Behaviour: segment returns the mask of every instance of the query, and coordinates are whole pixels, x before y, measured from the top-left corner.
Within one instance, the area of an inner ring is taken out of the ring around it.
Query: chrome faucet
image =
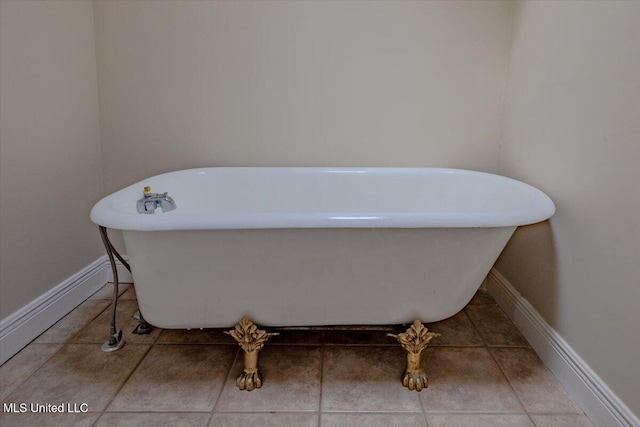
[[[177,208],[175,201],[168,195],[168,192],[162,193],[151,193],[151,188],[147,186],[148,187],[144,187],[144,194],[143,198],[137,201],[137,212],[143,214],[154,214],[156,208],[160,207],[163,213],[168,212]]]

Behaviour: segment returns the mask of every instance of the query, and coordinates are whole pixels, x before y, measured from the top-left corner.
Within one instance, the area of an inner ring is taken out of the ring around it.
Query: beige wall
[[[1,1],[0,6],[0,183],[0,320],[20,308],[102,255],[101,244],[95,228],[88,219],[89,209],[101,194],[100,155],[96,71],[92,6],[91,2],[69,1]]]
[[[110,192],[150,175],[183,168],[218,165],[350,165],[445,166],[496,171],[504,85],[506,77],[511,5],[508,1],[473,1],[451,2],[195,2],[95,1],[96,40],[100,95],[100,112],[105,192]]]
[[[548,193],[557,204],[557,214],[547,223],[522,229],[515,235],[496,266],[636,414],[640,414],[640,73],[640,1],[548,2],[528,1],[517,5],[514,15],[514,31],[503,140],[498,171],[537,186]]]

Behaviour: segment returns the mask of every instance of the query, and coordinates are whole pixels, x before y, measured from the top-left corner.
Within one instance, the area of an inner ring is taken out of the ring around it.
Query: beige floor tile
[[[234,411],[243,412],[260,412],[271,411],[275,412],[296,411],[317,411],[319,407],[322,347],[288,346],[266,346],[260,353],[259,365],[263,376],[263,385],[261,389],[250,392],[240,391],[236,385],[236,379],[242,371],[243,365],[243,358],[240,354],[230,373],[215,411],[226,412]]]
[[[531,415],[536,427],[592,427],[593,425],[587,417],[581,414],[568,414],[566,415]]]
[[[551,372],[545,366],[533,350],[524,348],[495,348],[491,350],[528,412],[571,413],[583,413]]]
[[[207,427],[210,417],[210,413],[164,413],[104,413],[93,427],[157,427],[161,426],[182,427]]]
[[[173,411],[177,412],[192,411],[211,411],[238,350],[232,346],[184,345],[156,345],[150,351],[110,405],[107,411],[114,412],[145,411]]]
[[[405,367],[405,353],[399,346],[379,347],[338,346],[325,348],[322,387],[322,411],[346,411],[411,412],[422,412],[417,392],[411,392],[402,386],[401,380]]]
[[[25,380],[52,356],[63,344],[45,344],[31,343],[3,364],[0,368],[0,400],[4,400],[15,388]]]
[[[98,344],[69,344],[64,346],[28,379],[11,393],[5,401],[14,402],[29,402],[52,403],[60,402],[77,403],[87,403],[89,412],[102,411],[131,373],[147,351],[148,346],[134,345],[125,346],[121,350],[111,353],[104,353]]]
[[[37,413],[7,414],[0,414],[0,425],[3,427],[67,427],[71,426],[78,427],[91,427],[99,416],[99,413],[70,414],[68,413]]]
[[[427,427],[424,415],[420,414],[381,414],[359,413],[323,413],[321,416],[321,426],[324,427]]]
[[[137,296],[135,290],[135,285],[131,284],[133,285],[127,287],[126,291],[122,293],[119,297],[119,299],[124,300],[137,300]]]
[[[432,347],[427,349],[424,355],[422,365],[429,379],[429,389],[421,391],[420,396],[426,411],[510,412],[524,412],[524,411],[511,387],[486,348],[458,347],[459,348]]]
[[[157,342],[159,344],[218,344],[237,345],[235,340],[230,336],[223,333],[224,329],[194,329],[190,330],[182,329],[166,329],[161,332]]]
[[[428,414],[427,419],[430,427],[533,427],[534,425],[526,414],[465,414]]]
[[[469,303],[469,305],[479,305],[496,304],[496,302],[493,298],[486,290],[487,289],[479,289]]]
[[[361,330],[356,329],[350,330],[325,330],[325,343],[329,345],[374,345],[378,346],[383,345],[397,345],[397,341],[393,338],[388,336],[387,333],[392,333],[396,334],[400,332],[404,332],[405,328],[399,326],[394,328],[375,330],[369,330],[365,329]]]
[[[242,369],[242,356],[234,340],[219,329],[191,330],[155,330],[152,335],[140,336],[130,333],[138,323],[132,317],[137,307],[134,286],[121,285],[118,312],[118,326],[123,329],[128,345],[118,352],[104,354],[99,347],[107,339],[112,285],[108,284],[0,368],[0,394],[3,402],[52,402],[89,403],[89,414],[0,414],[0,426],[62,426],[73,425],[120,426],[241,426],[255,424],[270,426],[374,426],[484,427],[593,427],[577,405],[543,364],[516,328],[486,291],[480,289],[465,310],[446,320],[425,325],[430,329],[443,335],[433,340],[424,357],[423,366],[430,380],[429,388],[419,393],[407,391],[399,382],[405,366],[405,353],[388,333],[403,332],[406,327],[395,326],[387,330],[274,330],[282,335],[272,338],[261,352],[260,363],[265,381],[262,389],[250,393],[237,390],[235,379]],[[98,415],[108,405],[107,412]],[[525,415],[525,409],[535,415]]]
[[[34,342],[39,343],[65,343],[70,339],[90,322],[94,319],[106,308],[110,305],[109,300],[93,300],[89,299],[81,304],[37,338]]]
[[[105,299],[111,301],[113,297],[113,283],[110,282],[105,285],[99,290],[90,297],[91,300],[100,299]],[[118,289],[118,293],[119,297],[133,285],[126,283],[119,283]]]
[[[528,343],[515,326],[498,305],[468,305],[465,310],[471,320],[476,326],[487,345],[492,346],[514,346],[527,347]]]
[[[137,335],[132,333],[135,328],[138,324],[138,320],[133,317],[138,308],[136,300],[125,300],[119,299],[117,307],[116,322],[117,327],[122,330],[125,343],[132,344],[151,344],[156,341],[162,330],[155,328],[150,334],[144,335]],[[112,314],[112,307],[104,311],[77,334],[73,338],[70,342],[79,343],[90,343],[101,344],[107,341],[109,337],[108,333]]]
[[[269,413],[249,414],[227,413],[215,413],[213,416],[209,425],[211,427],[242,427],[249,426],[272,427],[316,427],[318,424],[318,413],[300,413],[296,414],[288,413]]]
[[[463,310],[455,315],[447,319],[438,322],[430,323],[425,325],[430,331],[442,334],[432,340],[428,345],[441,346],[483,346],[484,342]]]

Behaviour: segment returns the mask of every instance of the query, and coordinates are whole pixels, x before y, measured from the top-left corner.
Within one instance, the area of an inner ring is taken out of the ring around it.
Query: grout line
[[[107,403],[93,423],[92,426],[95,426],[105,413],[106,409],[112,402],[120,391],[128,381],[131,375],[137,368],[139,364],[146,356],[148,352],[152,347],[150,344],[149,348],[141,358],[139,362],[132,370],[118,390],[114,394],[111,400]],[[94,318],[85,324],[76,335],[69,340],[70,341],[78,335],[93,322]],[[104,312],[113,304],[112,300],[105,308],[104,310],[100,312],[96,318],[100,316]],[[111,282],[107,282],[107,284],[98,290],[96,293],[100,291]],[[118,294],[117,299],[119,300],[121,294]],[[96,294],[94,293],[89,299]]]
[[[137,370],[149,353],[153,347],[153,344],[147,344],[148,348],[123,382],[113,395],[113,396],[105,406],[101,412],[101,414],[98,419],[106,412],[108,407],[112,404],[115,399],[120,392],[125,386],[133,375]],[[116,351],[123,350],[121,349]]]
[[[425,422],[425,425],[428,427],[429,425],[429,423],[427,417],[427,412],[422,398],[418,394],[418,399],[422,412],[423,417]],[[428,384],[427,387],[428,389]]]
[[[337,327],[330,325],[325,326],[303,327],[299,327],[295,329],[287,328],[270,328],[274,331],[287,332],[319,332],[326,333],[324,332],[333,333],[370,333],[401,332],[402,330],[402,325],[387,325],[389,326],[381,325],[374,326],[366,325],[356,325],[345,327]],[[324,339],[328,337],[323,335]]]
[[[322,345],[321,349],[320,378],[320,388],[318,408],[317,426],[320,427],[322,426],[322,407],[324,396],[323,389],[324,371],[325,361],[326,347],[326,343],[327,335],[326,330],[321,330],[321,341]]]
[[[36,337],[17,353],[1,365],[3,366],[8,362],[29,346],[33,344],[38,345],[59,345],[59,348],[41,363],[29,374],[13,386],[12,390],[5,396],[8,397],[37,372],[50,360],[64,348],[67,344],[71,344],[71,340],[77,335],[111,305],[109,304],[93,318],[88,321],[86,325],[81,328],[78,332],[63,342],[45,343],[40,343],[34,342],[40,337],[71,313],[76,310],[91,298],[89,297],[81,303],[46,330]]]
[[[238,346],[235,357],[234,358],[228,369],[221,388],[215,401],[213,407],[211,411],[211,416],[208,423],[210,423],[212,418],[214,414],[218,412],[217,408],[221,397],[231,376],[232,371],[238,359],[242,353],[242,349]]]
[[[506,345],[502,344],[500,345],[487,345],[487,348],[494,349],[530,349],[531,351],[531,347],[528,345]]]
[[[397,345],[392,344],[376,343],[326,343],[325,346],[332,347],[396,347]]]
[[[425,404],[420,396],[420,394],[417,395],[418,399],[426,427],[429,427],[429,423],[427,417],[427,411],[425,407]],[[418,367],[422,369],[422,363],[424,363],[424,358],[425,360],[426,353],[429,349],[429,345],[423,350],[421,362],[421,366]],[[427,390],[428,388],[428,382],[427,384]]]
[[[514,394],[518,401],[521,405],[525,412],[529,415],[528,412],[527,408],[515,388],[511,381],[504,371],[503,367],[502,366],[498,361],[492,351],[488,348],[487,351],[498,367],[503,376],[507,381]]]
[[[5,362],[5,364],[24,350],[29,346],[33,344],[36,345],[57,345],[59,346],[52,354],[36,367],[32,372],[22,379],[12,387],[11,391],[7,393],[5,398],[3,400],[9,397],[13,393],[31,377],[38,371],[50,360],[65,347],[66,343],[34,343],[36,336],[30,343],[17,353]]]
[[[498,367],[500,372],[509,385],[514,395],[524,411],[528,414],[527,410],[520,397],[516,391],[513,385],[509,379],[506,375],[502,367],[498,362],[490,348],[487,344],[479,329],[477,326],[466,312],[466,306],[464,310],[467,316],[471,322],[472,325],[480,335],[482,339],[485,343],[485,347],[484,347],[491,358]]]
[[[65,341],[65,343],[71,343],[78,336],[95,320],[99,317],[106,311],[110,308],[113,303],[112,301],[109,301],[108,305],[102,310],[94,317],[88,320],[87,323],[74,334]],[[91,299],[91,296],[88,298],[79,305],[71,312],[67,316],[77,309],[85,303]],[[103,299],[98,299],[92,300],[97,302],[102,301],[106,301]],[[102,289],[101,287],[96,293]],[[118,299],[119,299],[121,295],[118,295]],[[109,338],[107,335],[107,341]],[[52,327],[56,325],[54,324]]]
[[[148,344],[141,344],[144,345],[148,345],[148,347],[138,362],[131,371],[109,401],[102,410],[100,414],[94,423],[94,426],[98,421],[104,414],[120,392],[122,390],[150,352],[154,346],[155,342]],[[105,310],[109,308],[113,304],[110,303]],[[122,294],[119,294],[117,300],[119,300]],[[86,328],[91,322],[84,326]],[[116,351],[122,351],[122,347],[121,349]],[[137,298],[136,303],[137,305]]]
[[[460,345],[452,345],[444,344],[446,345],[432,344],[430,342],[428,348],[463,348],[467,349],[478,348],[482,348],[487,347],[483,344],[471,345],[458,344]]]
[[[88,319],[86,324],[79,329],[79,330],[69,337],[62,342],[54,342],[49,344],[71,344],[74,338],[80,334],[86,327],[106,311],[110,307],[112,303],[110,303],[101,310],[94,316]],[[33,342],[38,339],[43,335],[53,328],[60,322],[77,310],[84,304],[89,301],[88,297],[86,300],[81,303],[71,311],[53,325],[46,330],[32,341]],[[91,300],[98,302],[106,300]],[[39,344],[44,344],[43,342]]]
[[[292,415],[309,414],[319,414],[319,411],[313,410],[298,410],[300,411],[292,410],[285,410],[281,411],[267,410],[266,409],[262,411],[241,411],[237,410],[217,412],[215,413],[220,414],[240,415],[249,414],[287,414]]]
[[[489,348],[531,348],[530,343],[523,337],[526,343],[527,344],[489,344],[485,338],[477,324],[471,319],[466,310],[468,306],[467,306],[462,310],[467,317],[478,334],[481,338],[484,343],[484,347]],[[483,306],[490,306],[497,305],[505,316],[507,320],[513,327],[517,329],[513,323],[499,305],[495,304],[486,304]]]
[[[182,414],[209,414],[209,411],[183,411],[169,410],[153,411],[149,410],[135,411],[125,411],[121,410],[119,411],[109,411],[108,414],[121,414],[125,415],[132,414],[167,414],[171,413]],[[94,412],[97,413],[99,412]]]
[[[472,327],[480,337],[483,344],[481,347],[487,348],[488,346],[487,342],[484,337],[480,330],[475,323],[468,314],[466,310],[467,307],[465,306],[462,311],[464,312],[464,314],[469,321],[472,326]]]
[[[430,415],[529,415],[525,412],[521,411],[477,411],[461,411],[428,411],[427,413]]]
[[[349,410],[339,411],[334,410],[330,411],[321,411],[321,415],[343,415],[347,414],[362,415],[391,415],[406,416],[423,417],[426,421],[425,414],[421,412],[411,411],[396,411],[398,410],[390,411],[384,411],[362,410]]]
[[[324,395],[324,389],[323,385],[324,375],[325,357],[326,351],[326,346],[324,343],[321,350],[320,371],[320,389],[318,407],[318,411],[320,415],[322,412],[322,407]],[[321,422],[321,414],[318,418],[318,426]],[[324,332],[323,337],[324,339]]]
[[[217,346],[228,346],[226,347],[234,346],[234,343],[217,343],[195,342],[157,342],[156,345],[161,346]]]
[[[99,412],[97,417],[93,423],[91,425],[92,427],[96,426],[96,425],[98,422],[103,416],[105,412],[104,408],[101,412]]]
[[[582,415],[588,418],[588,416],[583,412],[578,413],[578,412],[553,411],[551,411],[553,412],[530,411],[532,412],[528,412],[529,415],[544,416],[544,415],[555,416],[571,415],[572,416]]]
[[[236,414],[240,415],[245,414],[268,414],[272,413],[285,414],[320,414],[318,413],[327,414],[362,414],[393,415],[420,415],[420,412],[396,411],[327,411],[305,410],[295,411],[291,410],[277,411],[264,409],[263,411],[229,411],[215,412],[219,414]],[[512,414],[525,415],[521,412],[515,412],[511,413],[504,413],[507,414]],[[503,413],[485,413],[489,415],[501,414]],[[183,413],[205,413],[207,412],[185,412]],[[176,411],[165,411],[171,413],[176,413]],[[125,412],[128,413],[142,413],[140,412]],[[117,412],[108,412],[112,414]],[[163,413],[161,412],[152,412],[155,413]],[[446,414],[450,412],[442,412]],[[576,415],[575,413],[570,415]]]
[[[221,411],[217,411],[213,414],[225,414],[223,415],[229,414],[233,415],[254,414],[299,414],[318,414],[320,411],[312,410],[297,410],[299,411],[288,409],[290,410],[283,410],[283,411],[271,409],[265,409],[263,410],[257,410],[243,411],[237,410]]]

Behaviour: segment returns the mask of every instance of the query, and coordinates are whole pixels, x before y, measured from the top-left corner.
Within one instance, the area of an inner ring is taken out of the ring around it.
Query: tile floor
[[[236,389],[235,379],[242,369],[242,354],[230,337],[217,330],[155,330],[152,334],[141,336],[130,334],[137,322],[132,318],[137,307],[134,286],[124,285],[118,303],[118,319],[127,343],[122,350],[105,355],[100,348],[107,336],[111,288],[108,284],[0,367],[0,395],[2,402],[87,403],[89,412],[76,414],[0,414],[0,423],[3,427],[20,426],[242,426],[255,424],[265,426],[409,426],[437,427],[490,426],[584,427],[592,425],[573,400],[535,354],[526,341],[489,295],[481,290],[463,311],[449,319],[428,325],[430,330],[441,333],[427,350],[422,362],[430,381],[430,387],[420,393],[407,391],[399,382],[406,362],[403,350],[381,330],[284,330],[262,350],[260,360],[265,383],[262,389],[249,393]],[[390,327],[401,332],[400,326]]]

